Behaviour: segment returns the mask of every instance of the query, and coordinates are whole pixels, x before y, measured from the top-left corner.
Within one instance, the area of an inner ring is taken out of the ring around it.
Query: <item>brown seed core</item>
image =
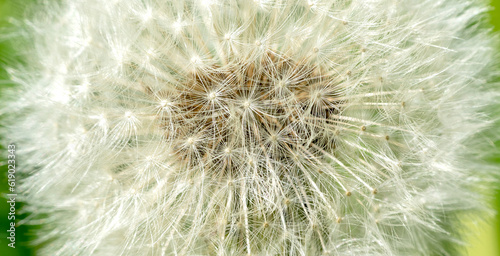
[[[335,146],[331,138],[335,131],[333,127],[335,116],[339,114],[341,102],[335,99],[339,94],[338,86],[331,77],[324,75],[319,67],[299,63],[289,58],[270,53],[259,59],[221,66],[215,65],[194,71],[182,84],[168,92],[162,93],[173,102],[169,107],[171,111],[166,111],[161,120],[166,137],[173,145],[178,159],[192,168],[197,166],[212,167],[223,173],[236,171],[243,166],[258,166],[279,163],[283,166],[295,161],[299,156],[303,158],[316,158],[322,150],[331,151]]]

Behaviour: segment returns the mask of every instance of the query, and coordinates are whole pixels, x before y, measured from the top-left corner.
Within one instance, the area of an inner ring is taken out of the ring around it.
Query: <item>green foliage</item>
[[[30,228],[22,225],[16,228],[16,238],[15,249],[8,246],[9,241],[7,231],[11,222],[8,218],[9,206],[7,199],[3,198],[0,201],[0,255],[19,256],[25,256],[34,255],[34,251],[29,244],[33,237],[30,236]],[[0,86],[8,86],[7,78],[7,73],[5,70],[5,64],[15,61],[12,47],[4,38],[12,26],[8,21],[8,17],[19,17],[21,14],[21,4],[16,4],[14,0],[0,0]],[[7,174],[6,158],[7,154],[7,150],[0,146],[0,194],[4,195],[8,193]],[[20,213],[20,209],[22,208],[22,204],[16,202],[16,223],[27,216]],[[23,2],[29,2],[30,0]]]

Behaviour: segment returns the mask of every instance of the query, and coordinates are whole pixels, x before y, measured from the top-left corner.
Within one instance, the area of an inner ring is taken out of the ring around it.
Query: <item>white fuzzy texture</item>
[[[27,22],[24,38],[29,42],[25,67],[11,70],[12,79],[19,85],[9,93],[3,112],[8,114],[7,138],[16,143],[24,177],[20,188],[33,222],[45,225],[39,240],[48,244],[39,252],[43,255],[440,255],[456,255],[451,245],[457,241],[456,214],[482,207],[474,188],[489,173],[475,160],[479,139],[471,139],[489,123],[483,108],[491,104],[495,96],[488,90],[491,43],[481,25],[485,4],[479,1],[435,0],[306,0],[199,0],[70,0],[48,5]]]

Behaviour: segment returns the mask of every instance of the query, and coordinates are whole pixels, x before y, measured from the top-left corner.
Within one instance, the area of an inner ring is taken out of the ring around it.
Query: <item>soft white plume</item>
[[[476,188],[481,181],[490,177],[489,168],[479,162],[481,139],[477,136],[491,121],[487,110],[497,97],[491,90],[492,42],[484,28],[485,4],[481,1],[432,0],[308,0],[197,0],[67,0],[41,3],[35,15],[24,23],[25,66],[10,70],[12,79],[18,86],[4,95],[3,113],[7,113],[7,139],[16,143],[24,177],[20,190],[35,223],[43,223],[39,241],[47,244],[39,253],[46,255],[457,255],[451,246],[460,238],[455,219],[462,212],[479,210],[483,206]]]

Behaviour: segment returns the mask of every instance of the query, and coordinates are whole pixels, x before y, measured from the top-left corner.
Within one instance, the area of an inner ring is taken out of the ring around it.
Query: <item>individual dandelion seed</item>
[[[481,181],[491,176],[490,167],[477,160],[485,142],[476,136],[493,120],[490,109],[498,98],[491,87],[492,41],[482,26],[485,8],[483,1],[422,0],[318,1],[282,0],[246,1],[75,0],[48,4],[24,23],[26,66],[9,72],[18,86],[8,94],[2,110],[8,123],[3,133],[16,144],[25,176],[19,188],[35,223],[42,221],[45,230],[40,231],[41,255],[457,255],[459,237],[458,214],[484,209],[476,189]]]

